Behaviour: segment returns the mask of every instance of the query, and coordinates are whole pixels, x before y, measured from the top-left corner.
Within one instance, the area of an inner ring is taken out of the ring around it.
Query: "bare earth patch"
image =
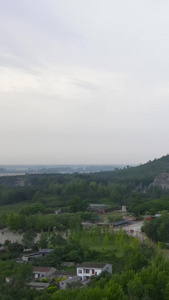
[[[0,243],[3,244],[4,244],[5,240],[9,240],[11,242],[16,242],[16,241],[20,243],[21,243],[22,237],[23,239],[23,234],[15,233],[11,232],[8,228],[3,228],[5,229],[0,230]]]

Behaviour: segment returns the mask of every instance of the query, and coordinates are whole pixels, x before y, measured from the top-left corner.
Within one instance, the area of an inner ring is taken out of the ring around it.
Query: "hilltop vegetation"
[[[70,207],[72,201],[78,196],[81,202],[82,203],[104,203],[108,204],[113,208],[117,208],[123,205],[127,205],[129,210],[138,214],[143,212],[142,205],[148,201],[161,198],[169,195],[169,190],[163,190],[157,186],[149,186],[157,176],[163,172],[169,172],[169,155],[159,158],[137,167],[130,167],[113,171],[87,174],[64,174],[60,175],[54,174],[33,175],[0,177],[0,205],[13,205],[19,203],[21,208],[23,204],[30,205],[38,201],[44,205],[44,212],[51,211],[60,208]],[[22,186],[19,186],[19,182],[22,182]],[[168,205],[167,207],[163,207],[163,209],[168,209]],[[6,206],[4,209],[8,209]]]

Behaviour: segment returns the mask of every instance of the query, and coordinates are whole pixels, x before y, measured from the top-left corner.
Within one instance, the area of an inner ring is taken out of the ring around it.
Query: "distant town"
[[[55,174],[64,174],[83,173],[92,173],[104,171],[113,171],[116,169],[122,169],[129,166],[122,164],[115,164],[113,165],[0,165],[0,176],[14,175],[35,174],[48,174],[52,173]]]

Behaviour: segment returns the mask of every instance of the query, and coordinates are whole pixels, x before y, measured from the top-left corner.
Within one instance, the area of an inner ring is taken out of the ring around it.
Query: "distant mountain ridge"
[[[33,176],[54,174],[59,175],[69,174],[70,175],[76,173],[81,177],[88,178],[95,181],[104,183],[109,182],[121,183],[130,182],[137,186],[138,185],[148,186],[153,183],[158,176],[163,173],[169,173],[169,155],[168,155],[162,157],[138,166],[116,165],[58,165],[50,166],[52,165],[44,166],[39,165],[35,166],[17,166],[13,166],[12,169],[8,166],[0,166],[0,175],[4,174],[4,168],[9,177],[12,173],[22,173],[21,176],[24,172],[25,169],[25,174],[29,174]]]
[[[142,184],[147,186],[151,184],[157,176],[158,176],[163,173],[169,173],[169,154],[158,159],[154,159],[153,161],[148,161],[147,163],[139,165],[140,166],[131,167],[127,166],[122,169],[115,170],[110,172],[101,172],[100,177],[102,177],[103,181],[108,177],[110,178],[110,174],[111,172],[111,181],[118,182],[130,182],[128,181],[134,182],[137,184],[143,183]]]
[[[22,174],[23,176],[24,172],[26,174],[63,174],[84,173],[90,173],[106,171],[113,171],[116,169],[121,169],[125,167],[127,165],[121,164],[116,164],[112,165],[7,165],[1,166],[0,164],[0,176],[2,176],[1,174],[7,175],[18,174],[16,175]]]

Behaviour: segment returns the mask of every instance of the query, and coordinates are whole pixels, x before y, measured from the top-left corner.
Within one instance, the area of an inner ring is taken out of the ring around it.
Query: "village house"
[[[89,204],[89,210],[95,211],[99,212],[97,211],[105,211],[105,210],[110,208],[110,206],[105,204],[97,204],[93,203],[95,204]]]
[[[99,263],[85,262],[77,266],[77,276],[83,281],[87,280],[91,278],[91,276],[97,276],[101,274],[101,272],[106,271],[111,274],[112,274],[112,266],[111,264],[103,263]]]
[[[38,290],[43,290],[49,287],[49,283],[41,282],[30,282],[29,284],[30,288],[32,288]]]
[[[37,266],[33,267],[33,274],[35,279],[50,278],[54,276],[56,271],[56,269],[52,267],[44,267]]]
[[[31,260],[36,258],[40,258],[44,257],[49,254],[54,250],[52,249],[41,249],[39,252],[25,255],[22,256],[22,260],[25,262],[27,262]]]

